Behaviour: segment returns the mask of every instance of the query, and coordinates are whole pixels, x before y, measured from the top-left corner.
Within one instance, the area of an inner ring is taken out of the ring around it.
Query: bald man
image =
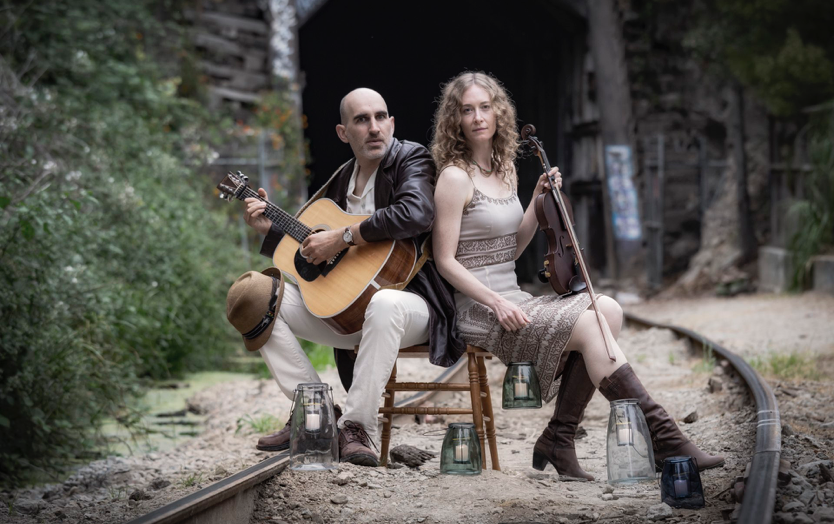
[[[287,283],[272,333],[260,351],[273,376],[284,394],[290,397],[297,384],[321,381],[295,336],[323,345],[351,350],[335,350],[340,375],[348,391],[345,409],[338,423],[341,460],[359,465],[378,466],[378,458],[372,447],[378,432],[377,414],[382,393],[395,363],[399,348],[429,342],[431,363],[448,367],[455,363],[465,350],[465,345],[456,332],[453,296],[432,262],[428,260],[404,291],[380,290],[374,294],[366,311],[363,329],[353,335],[337,335],[322,321],[307,311],[296,287]],[[314,264],[324,262],[349,246],[394,239],[411,239],[419,250],[428,234],[435,216],[433,193],[435,170],[429,151],[420,144],[394,139],[394,121],[382,96],[373,90],[360,87],[346,95],[340,103],[340,123],[335,127],[339,139],[350,145],[355,157],[339,168],[314,198],[328,197],[348,213],[372,215],[367,219],[343,230],[325,231],[311,235],[302,243],[301,254]],[[283,232],[264,215],[265,203],[257,198],[246,199],[246,222],[266,236],[260,252],[271,258]],[[289,422],[283,430],[260,439],[257,446],[260,450],[275,451],[289,448]],[[357,345],[359,350],[354,362],[352,348]],[[261,187],[259,194],[266,199],[266,193]]]

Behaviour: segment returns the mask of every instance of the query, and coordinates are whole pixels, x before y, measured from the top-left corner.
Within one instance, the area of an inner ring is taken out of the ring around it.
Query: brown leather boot
[[[580,467],[575,451],[574,437],[585,410],[596,389],[589,378],[582,355],[577,352],[571,352],[568,356],[558,393],[553,416],[544,431],[535,444],[533,454],[533,468],[543,471],[549,461],[555,467],[562,480],[591,481],[595,478]]]
[[[256,446],[257,450],[268,451],[281,451],[289,449],[289,444],[291,429],[292,411],[284,428],[272,434],[260,438]],[[341,407],[337,404],[333,406],[336,418],[337,423],[342,414]]]
[[[340,431],[339,435],[340,461],[364,466],[377,467],[379,464],[377,455],[370,448],[373,444],[363,427],[359,424],[352,421],[346,421]]]
[[[662,468],[663,460],[670,457],[684,455],[694,457],[700,471],[723,465],[724,457],[710,455],[702,451],[684,436],[671,416],[657,403],[650,396],[628,363],[626,363],[608,377],[602,379],[599,390],[609,401],[631,398],[639,400],[641,409],[645,416],[652,437],[655,461],[658,468]]]

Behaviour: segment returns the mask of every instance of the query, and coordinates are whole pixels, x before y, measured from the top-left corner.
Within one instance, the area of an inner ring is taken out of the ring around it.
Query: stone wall
[[[640,162],[661,136],[663,140],[663,274],[666,284],[675,283],[675,288],[693,292],[708,289],[728,279],[744,278],[749,267],[738,268],[739,256],[735,182],[734,143],[729,130],[735,114],[731,86],[707,70],[706,64],[698,62],[684,44],[696,1],[657,2],[644,0],[618,0],[625,41],[634,116],[634,128],[637,150],[637,169],[644,209],[651,197],[646,190],[646,171]],[[744,92],[744,111],[745,147],[749,192],[758,242],[765,243],[769,235],[769,209],[767,200],[769,153],[768,115],[752,94]]]

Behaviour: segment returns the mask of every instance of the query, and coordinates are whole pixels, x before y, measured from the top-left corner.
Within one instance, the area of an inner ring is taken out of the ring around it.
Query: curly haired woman
[[[514,162],[519,145],[515,107],[501,84],[489,75],[466,71],[445,84],[436,113],[432,152],[439,174],[435,192],[437,214],[433,232],[433,254],[440,273],[454,286],[459,330],[466,342],[486,349],[505,362],[534,361],[546,402],[556,397],[554,415],[534,446],[533,467],[542,471],[550,461],[562,477],[594,480],[578,463],[574,446],[574,433],[596,388],[610,401],[626,398],[638,398],[649,425],[657,464],[674,455],[694,455],[701,470],[724,464],[723,458],[702,452],[682,434],[671,416],[651,398],[635,374],[615,340],[622,326],[622,310],[615,300],[598,294],[597,303],[613,338],[610,342],[616,360],[609,359],[588,294],[533,296],[518,288],[514,262],[533,238],[537,225],[533,200],[524,212],[516,194],[517,178]],[[547,175],[543,174],[538,181],[533,198],[548,188]],[[557,167],[549,173],[561,188],[561,177]]]

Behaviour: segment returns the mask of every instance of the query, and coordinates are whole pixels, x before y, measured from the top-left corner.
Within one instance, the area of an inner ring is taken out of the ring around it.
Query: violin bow
[[[616,357],[612,352],[609,342],[609,336],[613,339],[613,335],[599,310],[588,270],[583,258],[579,242],[560,192],[552,176],[549,175],[551,168],[542,144],[534,135],[535,127],[531,124],[526,124],[521,131],[522,142],[532,145],[535,153],[541,162],[544,171],[547,175],[551,193],[557,203],[567,228],[568,234],[574,250],[575,259],[579,266],[587,288],[598,323],[608,357],[612,361],[616,361]]]

